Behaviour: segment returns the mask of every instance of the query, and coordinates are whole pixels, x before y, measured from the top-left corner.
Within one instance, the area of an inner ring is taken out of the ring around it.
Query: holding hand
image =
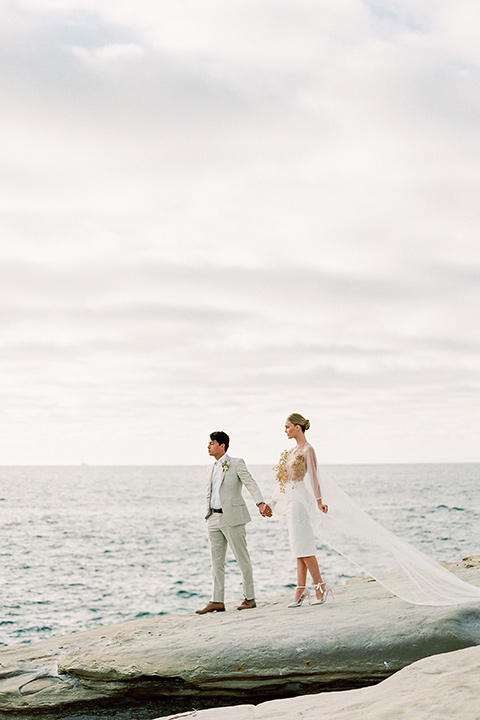
[[[328,505],[322,503],[322,501],[320,497],[318,500],[317,498],[317,505],[320,510],[325,513],[329,512],[328,511]]]
[[[262,516],[265,517],[272,517],[273,512],[269,505],[264,503],[260,503],[258,507],[259,507],[259,511]]]

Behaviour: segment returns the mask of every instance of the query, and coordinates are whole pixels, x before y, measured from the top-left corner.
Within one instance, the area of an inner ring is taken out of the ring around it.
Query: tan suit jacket
[[[229,526],[234,526],[248,523],[251,519],[248,509],[242,494],[243,485],[249,491],[256,504],[263,502],[262,494],[256,482],[249,472],[243,459],[239,458],[232,458],[227,455],[225,459],[229,465],[228,469],[223,472],[220,487],[220,496],[224,520]],[[211,514],[210,500],[211,496],[211,482],[214,464],[207,469],[206,520]]]

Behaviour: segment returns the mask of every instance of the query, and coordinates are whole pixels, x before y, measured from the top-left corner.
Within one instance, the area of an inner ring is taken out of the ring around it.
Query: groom
[[[242,572],[244,599],[237,609],[242,610],[256,607],[251,560],[247,549],[245,525],[251,518],[242,495],[243,484],[247,488],[257,505],[261,515],[271,515],[270,509],[264,503],[260,489],[248,470],[243,459],[230,457],[227,453],[229,445],[229,436],[223,431],[211,432],[207,452],[216,460],[207,472],[206,515],[208,536],[210,542],[213,583],[213,598],[203,609],[195,611],[200,614],[225,610],[224,599],[225,560],[228,544]]]

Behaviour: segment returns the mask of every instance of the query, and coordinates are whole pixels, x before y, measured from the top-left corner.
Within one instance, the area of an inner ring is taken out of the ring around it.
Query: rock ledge
[[[256,700],[317,691],[357,687],[377,682],[422,658],[480,644],[480,604],[438,608],[410,605],[393,596],[375,582],[359,582],[334,589],[335,599],[322,606],[287,609],[288,598],[284,596],[259,602],[255,610],[205,615],[163,616],[109,626],[28,645],[0,649],[0,704],[3,718],[39,711],[44,718],[55,717],[58,708],[65,708],[62,719],[81,717],[73,711],[77,703],[92,710],[84,718],[108,717],[95,711],[106,702],[112,709],[140,699],[163,698],[171,702],[172,712],[184,707],[189,698],[199,698],[203,707],[228,702],[233,698]],[[469,558],[452,568],[462,578],[480,586],[480,568],[476,558]]]

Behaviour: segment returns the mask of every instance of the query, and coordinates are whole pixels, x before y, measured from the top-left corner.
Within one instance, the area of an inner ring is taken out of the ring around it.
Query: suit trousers
[[[247,546],[245,524],[230,526],[226,523],[222,513],[212,513],[207,520],[207,526],[211,552],[213,587],[212,601],[224,603],[225,577],[225,562],[227,545],[230,547],[241,571],[243,583],[243,593],[247,599],[255,598],[252,565]]]

